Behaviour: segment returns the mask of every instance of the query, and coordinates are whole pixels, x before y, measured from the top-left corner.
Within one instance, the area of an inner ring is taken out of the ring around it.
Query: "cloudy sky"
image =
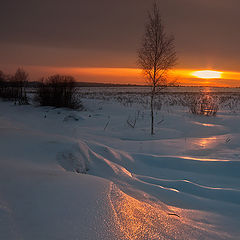
[[[21,66],[28,70],[34,79],[53,72],[63,72],[72,73],[81,81],[114,81],[114,79],[128,81],[134,81],[132,75],[120,73],[122,69],[136,68],[136,51],[140,45],[148,10],[153,2],[149,0],[38,0],[8,0],[0,2],[0,29],[1,33],[0,44],[0,68],[5,71],[13,72],[17,66]],[[177,69],[210,69],[240,73],[240,45],[239,16],[240,0],[159,0],[159,5],[164,24],[168,32],[174,35],[178,59]],[[109,69],[113,67],[112,74]],[[238,79],[233,82],[238,84]],[[106,71],[106,77],[102,71]]]

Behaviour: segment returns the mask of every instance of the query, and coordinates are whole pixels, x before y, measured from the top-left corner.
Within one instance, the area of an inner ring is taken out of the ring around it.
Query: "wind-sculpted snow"
[[[146,165],[150,165],[152,167],[164,168],[173,169],[180,171],[186,171],[203,174],[216,175],[234,177],[240,178],[239,172],[240,166],[240,161],[222,160],[213,159],[191,158],[186,157],[188,156],[183,157],[171,156],[161,156],[151,155],[135,154],[135,157]]]
[[[197,173],[203,175],[218,176],[222,177],[239,178],[240,161],[221,160],[213,159],[206,159],[186,157],[149,155],[143,154],[131,154],[120,151],[101,145],[79,143],[79,151],[75,157],[76,161],[78,161],[80,165],[87,165],[89,169],[89,174],[96,175],[126,186],[129,185],[137,189],[142,188],[147,192],[153,188],[146,189],[140,186],[145,184],[155,186],[155,193],[162,190],[166,191],[170,191],[174,198],[181,198],[180,194],[188,194],[214,200],[230,202],[231,203],[240,204],[240,189],[220,187],[211,187],[195,183],[185,179],[181,180],[164,179],[160,179],[152,176],[157,175],[157,169],[164,169],[173,170],[185,173],[186,172]],[[147,172],[150,176],[137,175],[141,172]],[[94,151],[88,146],[90,145],[95,151]],[[80,162],[85,161],[84,164]]]
[[[186,180],[173,180],[159,179],[150,177],[142,176],[138,176],[138,179],[143,181],[144,182],[157,186],[166,187],[170,189],[175,189],[176,193],[177,192],[187,193],[192,195],[215,200],[221,201],[225,201],[231,203],[238,204],[239,206],[240,202],[239,200],[240,198],[240,190],[238,189],[230,188],[212,187],[200,185],[190,181]]]
[[[84,158],[89,168],[89,174],[95,175],[109,180],[115,183],[120,192],[122,204],[119,199],[111,200],[111,204],[114,206],[115,220],[125,235],[124,239],[172,239],[198,239],[203,234],[203,239],[232,239],[223,232],[219,235],[217,229],[215,234],[208,232],[209,225],[202,226],[201,231],[195,227],[195,222],[190,226],[187,225],[185,230],[182,222],[178,224],[182,226],[176,227],[176,224],[171,221],[166,223],[167,219],[162,220],[164,215],[169,219],[176,216],[181,218],[181,221],[189,221],[185,215],[183,208],[193,209],[206,212],[210,210],[216,215],[223,206],[226,213],[234,208],[239,209],[240,201],[240,189],[233,188],[205,186],[185,179],[181,180],[165,179],[150,177],[158,174],[160,169],[168,168],[168,170],[179,171],[183,176],[185,172],[197,173],[203,175],[202,178],[206,175],[221,177],[221,173],[224,173],[224,169],[228,170],[224,177],[234,177],[238,178],[239,174],[234,175],[235,170],[239,170],[239,162],[235,161],[211,159],[194,159],[185,157],[148,155],[142,154],[132,154],[121,151],[96,143],[85,143],[79,142],[79,152],[85,154]],[[159,201],[166,203],[181,209],[180,213],[174,211],[168,216],[168,205],[159,204]],[[159,231],[159,229],[164,228],[164,224],[169,224],[169,229],[173,225],[176,229],[169,230],[167,235],[163,234],[163,230]],[[131,217],[129,211],[140,213]],[[127,224],[130,221],[136,221],[135,226]],[[145,216],[146,220],[138,219],[141,215]],[[148,174],[147,176],[140,175],[139,172],[143,172]],[[186,232],[190,232],[194,235],[185,236]],[[201,213],[204,218],[208,218],[205,213]],[[159,208],[164,207],[166,209],[162,212]],[[122,214],[129,219],[124,220]],[[182,230],[181,234],[178,232],[180,227]],[[149,224],[146,219],[151,218]],[[235,162],[235,166],[230,164]],[[150,202],[149,206],[146,202]],[[160,214],[156,216],[156,212]],[[124,207],[129,209],[124,210]],[[130,209],[132,203],[132,209]]]
[[[31,106],[14,106],[8,103],[1,103],[0,130],[0,239],[12,240],[19,239],[53,240],[58,239],[117,239],[121,240],[132,239],[238,239],[240,216],[240,130],[238,126],[240,117],[223,112],[215,118],[195,117],[185,112],[161,112],[155,117],[160,123],[156,123],[156,135],[149,136],[149,116],[147,110],[126,108],[116,103],[87,100],[84,103],[88,111],[70,113],[65,109],[35,108]],[[134,114],[140,111],[135,128],[130,127],[126,122],[130,114]]]
[[[156,203],[149,203],[142,201],[136,199],[118,189],[115,185],[111,184],[109,197],[112,208],[114,212],[114,217],[116,222],[119,227],[122,238],[131,240],[158,239],[164,240],[167,239],[229,239],[232,237],[225,233],[219,233],[217,230],[205,223],[200,223],[193,219],[187,218],[186,213],[180,209],[172,208],[167,208]],[[203,213],[199,213],[198,218],[205,217]]]

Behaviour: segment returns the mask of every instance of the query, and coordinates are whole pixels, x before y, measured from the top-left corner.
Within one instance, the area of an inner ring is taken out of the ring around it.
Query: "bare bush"
[[[132,118],[129,116],[127,120],[128,127],[129,125],[131,128],[135,128],[135,127],[137,120],[136,116],[133,118]]]
[[[137,121],[140,117],[140,111],[138,110],[139,111],[135,112],[134,116],[129,115],[127,121],[126,121],[129,127],[130,126],[131,128],[135,128]]]
[[[44,106],[65,107],[74,109],[82,107],[81,102],[76,97],[75,84],[75,80],[73,77],[69,76],[58,75],[54,75],[44,79],[42,79],[42,81],[37,91],[36,99],[41,104],[39,105]]]
[[[190,112],[197,115],[214,116],[217,114],[218,110],[218,105],[216,101],[212,96],[208,95],[201,95],[200,97],[196,97],[193,101],[190,106]]]

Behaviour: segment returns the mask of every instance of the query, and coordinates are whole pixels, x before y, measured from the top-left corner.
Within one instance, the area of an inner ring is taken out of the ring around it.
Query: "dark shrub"
[[[41,83],[37,91],[37,93],[36,100],[39,101],[40,105],[45,106],[64,107],[71,108],[75,109],[81,107],[81,105],[80,101],[77,101],[76,95],[75,80],[73,77],[69,76],[58,75],[54,75],[42,80]]]

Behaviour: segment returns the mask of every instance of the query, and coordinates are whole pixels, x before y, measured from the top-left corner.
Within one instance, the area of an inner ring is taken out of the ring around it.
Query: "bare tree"
[[[159,8],[156,2],[154,2],[152,10],[148,13],[148,17],[143,38],[142,46],[138,51],[138,65],[142,70],[147,82],[151,87],[151,103],[150,101],[151,109],[151,134],[154,135],[154,98],[157,91],[157,88],[162,87],[169,85],[168,76],[168,72],[176,63],[177,58],[176,55],[174,41],[174,37],[167,34],[164,27],[160,14]]]
[[[23,70],[24,69],[18,68],[15,74],[13,75],[7,75],[0,71],[0,97],[4,99],[10,100],[15,102],[15,104],[24,104],[28,104],[27,92],[26,90],[28,83],[28,73]]]
[[[6,82],[4,73],[0,70],[0,96],[1,98],[4,90],[5,84],[6,86],[5,82]]]
[[[16,97],[15,102],[16,103],[17,99],[19,104],[28,104],[28,102],[26,90],[27,84],[28,84],[29,76],[27,72],[21,68],[18,68],[16,71],[15,75],[11,79],[14,86],[15,86],[17,93],[15,97]]]

